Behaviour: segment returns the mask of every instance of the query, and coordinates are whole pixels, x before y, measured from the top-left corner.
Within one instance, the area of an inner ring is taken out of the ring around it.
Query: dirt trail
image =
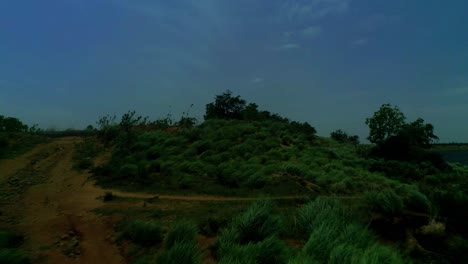
[[[80,140],[79,138],[64,138],[39,146],[32,151],[12,161],[4,161],[0,166],[5,176],[11,175],[30,166],[34,170],[46,177],[46,183],[32,186],[24,195],[17,207],[17,215],[21,218],[17,227],[27,235],[27,247],[32,251],[33,263],[125,263],[117,247],[108,241],[111,237],[113,230],[105,220],[89,211],[102,205],[102,201],[95,199],[104,192],[86,180],[89,175],[76,172],[72,168],[72,159],[74,144]]]
[[[125,198],[150,199],[155,198],[159,199],[168,200],[197,201],[253,201],[261,199],[274,200],[291,200],[304,198],[306,196],[287,196],[267,197],[269,196],[261,197],[234,197],[212,196],[189,196],[165,195],[151,194],[131,192],[125,192],[107,189],[102,191],[106,192],[110,192],[114,195]]]

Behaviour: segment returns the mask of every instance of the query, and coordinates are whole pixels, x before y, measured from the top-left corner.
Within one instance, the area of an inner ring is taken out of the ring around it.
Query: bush
[[[163,239],[163,231],[159,223],[151,220],[149,221],[134,220],[125,226],[122,234],[124,238],[142,246],[153,246],[159,244]]]

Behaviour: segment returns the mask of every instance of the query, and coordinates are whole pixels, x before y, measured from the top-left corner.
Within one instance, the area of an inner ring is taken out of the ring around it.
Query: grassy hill
[[[321,207],[312,201],[317,198],[330,197],[338,207],[344,206],[351,216],[343,218],[331,212],[319,220],[306,234],[315,234],[303,237],[299,231],[309,225],[306,221],[293,228],[282,225],[284,229],[297,230],[281,237],[303,242],[303,251],[292,251],[275,235],[265,235],[264,240],[243,242],[230,237],[242,231],[236,229],[242,219],[223,222],[215,234],[218,238],[218,246],[212,250],[221,263],[244,263],[244,255],[253,254],[251,259],[260,258],[272,247],[277,248],[280,259],[265,263],[308,263],[313,260],[326,261],[336,257],[336,263],[348,263],[350,255],[363,254],[361,258],[392,259],[389,263],[405,263],[405,261],[445,263],[458,261],[460,257],[457,252],[468,248],[466,228],[463,223],[467,216],[467,168],[456,164],[440,166],[440,161],[434,162],[430,159],[417,162],[409,160],[389,160],[373,155],[369,145],[358,145],[354,140],[342,142],[329,138],[315,136],[315,129],[306,123],[300,123],[266,114],[266,118],[209,119],[198,125],[177,123],[160,126],[165,122],[137,123],[141,118],[134,117],[134,122],[108,124],[98,132],[102,141],[101,148],[111,150],[111,157],[100,166],[91,167],[98,184],[105,187],[159,194],[240,196],[245,197],[267,197],[290,196],[307,197],[300,206],[306,208]],[[98,150],[95,143],[85,142],[77,153],[77,158],[95,156]],[[346,230],[348,225],[356,230],[353,236],[361,236],[361,242],[346,242],[337,235]],[[255,209],[247,209],[245,217],[254,217],[251,221],[261,226],[271,221],[261,217],[255,220]],[[321,240],[322,235],[324,240],[337,236],[326,244],[323,252],[313,247]],[[143,251],[143,257],[165,255],[159,250],[150,249]],[[368,236],[375,237],[376,244],[366,244],[359,248],[353,248],[354,243],[364,243]],[[378,241],[390,243],[390,248],[382,247]],[[188,219],[200,219],[195,211]],[[340,252],[330,251],[333,246],[339,246]],[[304,212],[293,212],[299,219]],[[226,210],[218,208],[220,215]]]

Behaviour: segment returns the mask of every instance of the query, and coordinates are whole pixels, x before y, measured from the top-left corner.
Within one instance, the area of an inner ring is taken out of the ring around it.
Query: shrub
[[[172,248],[175,244],[180,243],[186,243],[196,241],[196,236],[198,232],[197,226],[192,223],[188,222],[176,222],[169,231],[166,237],[165,241],[165,245],[166,249],[168,249]]]
[[[163,231],[159,223],[151,220],[149,221],[134,220],[125,226],[122,234],[124,238],[132,241],[133,242],[142,246],[151,246],[159,244],[163,239]]]

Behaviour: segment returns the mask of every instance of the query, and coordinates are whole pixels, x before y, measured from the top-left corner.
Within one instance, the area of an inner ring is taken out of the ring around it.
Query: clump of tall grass
[[[125,225],[122,234],[123,238],[127,239],[133,242],[142,246],[153,246],[159,244],[163,239],[163,230],[160,224],[153,220],[144,221],[140,220],[135,220]]]
[[[304,234],[305,238],[309,237],[313,230],[321,224],[329,219],[333,218],[336,221],[344,221],[344,220],[348,214],[347,212],[339,202],[339,201],[333,198],[327,197],[318,197],[317,199],[307,204],[299,210],[297,218],[297,227],[302,234]]]
[[[170,248],[163,252],[158,257],[158,263],[171,264],[197,264],[201,263],[201,252],[199,247],[195,241],[191,241],[189,242],[177,242],[170,247]]]
[[[281,219],[277,216],[273,215],[273,205],[271,201],[267,200],[260,200],[251,205],[243,214],[233,220],[231,228],[237,231],[239,235],[239,244],[245,244],[251,242],[259,242],[268,237],[277,235],[280,231],[282,227]]]
[[[432,208],[432,207],[431,203],[427,197],[427,196],[416,190],[411,189],[410,191],[409,189],[407,196],[404,201],[405,207],[409,209],[414,210],[421,212],[430,212]]]
[[[281,230],[282,224],[280,218],[273,214],[273,205],[271,201],[266,200],[262,200],[254,203],[242,214],[234,219],[228,228],[224,229],[219,237],[218,242],[218,255],[221,263],[286,263],[288,251],[285,244],[276,237]]]
[[[299,225],[299,230],[308,237],[305,245],[297,257],[291,263],[315,263],[315,261],[322,263],[378,263],[374,261],[380,261],[386,263],[403,263],[402,259],[398,253],[389,248],[379,245],[375,236],[363,226],[353,220],[352,216],[341,204],[338,200],[332,198],[320,197],[306,205],[299,211],[297,222]],[[384,262],[388,259],[391,262]]]
[[[245,245],[240,245],[238,244],[230,246],[232,247],[222,255],[219,262],[221,264],[245,263],[260,264],[274,264],[287,263],[289,252],[284,242],[280,240],[276,237],[269,237],[262,241],[257,243],[249,243]]]
[[[400,214],[404,208],[404,204],[402,198],[391,189],[387,188],[380,191],[370,191],[365,193],[364,196],[368,204],[374,212],[381,213],[388,216],[394,216]]]
[[[190,222],[184,221],[179,221],[181,222],[176,222],[168,232],[165,239],[165,248],[168,249],[172,248],[175,244],[179,243],[195,241],[196,240],[196,236],[198,232],[198,229],[196,225]]]
[[[158,257],[158,263],[172,264],[196,264],[201,263],[201,252],[199,247],[197,243],[196,236],[198,232],[198,228],[192,223],[184,221],[180,221],[175,223],[169,231],[165,239],[165,250]]]

